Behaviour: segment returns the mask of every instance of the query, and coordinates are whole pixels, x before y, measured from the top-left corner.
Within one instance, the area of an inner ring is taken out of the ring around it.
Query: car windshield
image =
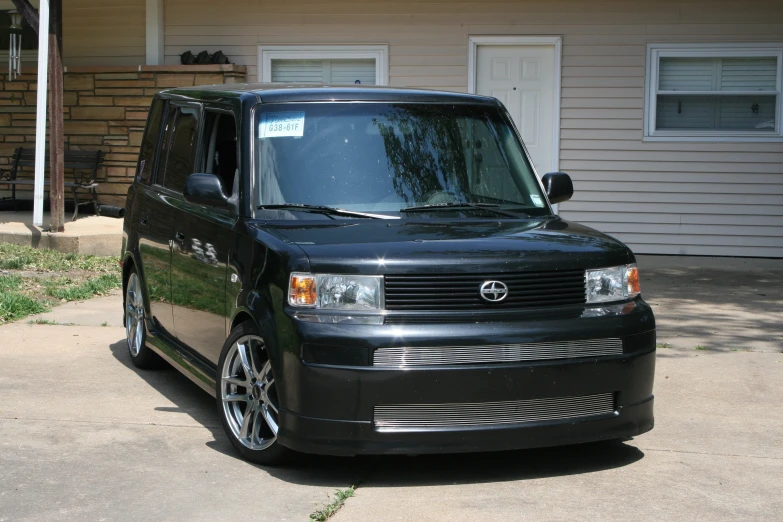
[[[256,108],[254,160],[256,180],[256,206],[260,212],[272,212],[287,208],[281,215],[304,218],[303,206],[319,206],[392,217],[439,217],[452,211],[470,218],[477,215],[503,219],[551,214],[539,184],[516,135],[502,111],[495,107],[477,104],[331,103],[263,104]],[[316,213],[310,208],[306,218],[326,215]]]

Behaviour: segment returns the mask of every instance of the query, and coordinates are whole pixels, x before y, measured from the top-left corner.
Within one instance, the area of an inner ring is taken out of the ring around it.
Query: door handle
[[[181,232],[177,232],[175,235],[176,240],[180,242],[183,242],[185,239],[185,235],[182,233]]]

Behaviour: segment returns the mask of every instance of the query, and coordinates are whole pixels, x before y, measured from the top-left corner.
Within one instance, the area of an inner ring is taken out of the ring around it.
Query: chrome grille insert
[[[622,340],[618,338],[549,342],[475,346],[415,347],[400,347],[378,348],[373,355],[373,367],[400,368],[427,366],[518,362],[523,361],[593,357],[623,354]]]
[[[374,411],[374,424],[377,431],[422,431],[449,428],[504,425],[564,420],[577,418],[611,414],[615,412],[613,392],[595,395],[574,397],[548,398],[501,402],[395,405],[376,405]]]

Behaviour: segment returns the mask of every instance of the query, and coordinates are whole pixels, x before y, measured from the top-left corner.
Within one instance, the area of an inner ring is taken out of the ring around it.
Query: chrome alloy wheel
[[[130,352],[133,357],[137,357],[142,348],[144,329],[144,308],[140,282],[135,272],[130,275],[127,285],[125,304],[125,323],[128,346]]]
[[[221,400],[224,414],[233,435],[242,445],[252,450],[263,450],[270,447],[277,440],[278,426],[278,400],[271,365],[268,359],[264,361],[257,361],[264,353],[264,343],[258,336],[249,335],[240,338],[231,347],[225,359],[221,372]]]

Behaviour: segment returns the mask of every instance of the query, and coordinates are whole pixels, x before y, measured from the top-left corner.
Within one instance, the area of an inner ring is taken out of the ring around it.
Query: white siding
[[[783,256],[783,143],[675,143],[642,141],[646,44],[652,42],[742,42],[783,41],[783,2],[776,0],[653,1],[513,0],[500,1],[408,0],[289,0],[285,2],[237,0],[166,0],[166,63],[176,64],[182,51],[221,50],[234,62],[248,67],[251,82],[257,75],[257,44],[389,44],[389,84],[394,85],[466,91],[468,35],[563,35],[560,169],[573,175],[576,191],[574,199],[561,206],[562,215],[615,235],[640,253]]]
[[[64,0],[63,5],[63,62],[67,66],[145,65],[146,54],[145,39],[146,35],[145,0]]]

